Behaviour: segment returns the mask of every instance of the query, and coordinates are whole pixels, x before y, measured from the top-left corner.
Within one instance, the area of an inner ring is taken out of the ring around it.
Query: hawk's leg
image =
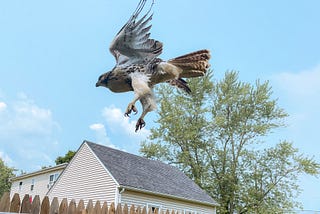
[[[135,132],[137,132],[140,128],[140,130],[146,125],[145,121],[141,118],[139,118],[136,124],[136,127]]]
[[[136,101],[129,103],[125,113],[124,116],[127,117],[131,117],[129,116],[132,112],[133,110],[134,114],[137,114],[138,112],[137,108],[135,107],[135,103]]]
[[[131,80],[132,78],[132,83],[131,83],[134,90],[134,99],[129,104],[126,111],[125,115],[129,115],[132,111],[137,112],[137,109],[135,108],[135,104],[137,100],[140,100],[142,107],[143,111],[137,122],[136,127],[136,131],[143,128],[146,124],[144,120],[143,120],[146,114],[151,111],[155,109],[156,107],[155,101],[152,90],[149,85],[149,79],[151,78],[144,73],[138,72],[134,72],[130,74]]]
[[[156,107],[156,105],[152,91],[149,91],[151,92],[145,95],[146,96],[141,97],[140,101],[142,105],[143,109],[143,111],[136,124],[136,127],[135,132],[142,129],[146,124],[144,120],[144,118],[148,112],[149,112],[153,111]]]

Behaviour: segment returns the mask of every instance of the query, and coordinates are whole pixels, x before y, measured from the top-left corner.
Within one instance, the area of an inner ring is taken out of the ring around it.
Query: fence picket
[[[104,202],[103,206],[102,207],[101,214],[108,214],[108,206],[107,202]]]
[[[86,207],[87,213],[89,214],[93,214],[94,209],[93,208],[93,201],[90,199]]]
[[[122,207],[120,203],[118,203],[116,211],[116,214],[122,214]]]
[[[97,214],[101,214],[101,208],[100,201],[96,201],[94,208],[94,212],[92,213]]]
[[[40,212],[40,197],[37,195],[36,195],[33,200],[31,206],[31,214],[39,214]]]
[[[138,206],[135,213],[137,214],[141,214],[141,208],[142,207]]]
[[[21,205],[21,211],[19,212],[24,213],[30,213],[31,210],[30,197],[28,194],[26,194],[23,199]]]
[[[84,201],[81,199],[78,204],[77,209],[76,213],[77,211],[77,214],[81,214],[84,209],[85,211]]]
[[[130,210],[130,214],[135,214],[135,206],[133,205],[131,205]]]
[[[59,214],[67,214],[68,212],[68,202],[66,198],[64,198],[61,202],[59,208]]]
[[[40,214],[49,214],[50,212],[50,205],[49,198],[46,196],[45,196],[41,204]]]
[[[59,212],[59,202],[57,197],[54,197],[51,203],[50,210],[50,214],[58,214]]]
[[[19,194],[15,193],[12,199],[10,207],[10,212],[14,212],[19,213],[20,211],[20,198]]]
[[[115,214],[115,206],[113,202],[112,202],[110,206],[108,214]]]
[[[68,207],[68,214],[75,214],[76,212],[76,205],[75,200],[71,200]]]
[[[10,194],[7,192],[6,192],[2,195],[0,203],[0,212],[9,212],[10,210]]]
[[[142,210],[142,214],[147,214],[147,211],[145,206]]]
[[[122,212],[124,214],[128,214],[128,208],[127,204],[124,204],[124,206]]]
[[[159,213],[159,209],[157,207],[154,212],[154,214],[158,214]]]

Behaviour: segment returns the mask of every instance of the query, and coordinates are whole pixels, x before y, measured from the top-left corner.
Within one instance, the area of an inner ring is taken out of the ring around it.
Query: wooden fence
[[[0,203],[0,212],[24,213],[39,214],[158,214],[157,210],[153,212],[150,208],[148,212],[146,207],[136,207],[133,205],[129,208],[125,203],[123,206],[119,203],[116,208],[114,203],[112,203],[108,206],[107,201],[102,204],[98,200],[94,205],[92,200],[89,200],[86,207],[83,200],[80,200],[77,206],[75,200],[71,200],[68,205],[68,201],[65,197],[60,203],[56,197],[50,202],[47,196],[41,202],[39,196],[35,196],[32,202],[30,202],[29,195],[25,195],[21,202],[19,194],[15,193],[10,202],[10,197],[9,193],[5,193],[1,198]],[[172,211],[171,213],[167,210],[168,211],[163,211],[159,214],[178,214],[178,212]]]

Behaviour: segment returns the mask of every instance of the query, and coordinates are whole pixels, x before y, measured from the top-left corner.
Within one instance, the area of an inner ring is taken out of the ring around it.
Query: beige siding
[[[109,203],[115,201],[117,188],[117,184],[102,164],[87,145],[88,144],[84,143],[74,157],[57,181],[48,194],[49,198],[58,197],[61,201],[63,197],[64,198],[68,198],[68,200],[75,199],[77,203],[82,198],[86,204],[91,198],[94,202],[98,200],[103,203],[105,200]]]
[[[190,202],[180,201],[176,199],[171,199],[163,197],[156,196],[149,194],[140,193],[132,191],[124,191],[121,195],[121,203],[123,204],[127,203],[130,207],[133,204],[139,206],[150,206],[148,207],[155,206],[160,207],[161,210],[170,210],[170,214],[172,210],[178,211],[183,214],[188,212],[189,211],[194,214],[214,214],[215,212],[215,208],[213,207],[208,206]]]
[[[49,183],[49,179],[50,175],[55,174],[59,174],[64,170],[61,169],[35,175],[29,177],[27,176],[15,179],[12,183],[10,194],[12,198],[14,194],[15,193],[19,193],[20,197],[22,197],[26,194],[28,194],[32,197],[35,197],[34,196],[39,194],[41,201],[48,191],[50,187]],[[34,185],[33,190],[31,190],[32,180],[34,181]],[[20,182],[22,182],[22,184],[20,187]]]

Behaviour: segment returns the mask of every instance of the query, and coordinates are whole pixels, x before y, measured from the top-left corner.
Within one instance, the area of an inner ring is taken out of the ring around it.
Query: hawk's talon
[[[126,111],[124,115],[126,117],[131,117],[129,116],[132,112],[133,111],[135,115],[139,112],[138,111],[136,107],[132,104],[129,104]]]
[[[136,128],[135,132],[138,132],[136,131],[143,129],[141,128],[145,127],[146,124],[144,120],[140,118],[139,119],[136,124]]]

